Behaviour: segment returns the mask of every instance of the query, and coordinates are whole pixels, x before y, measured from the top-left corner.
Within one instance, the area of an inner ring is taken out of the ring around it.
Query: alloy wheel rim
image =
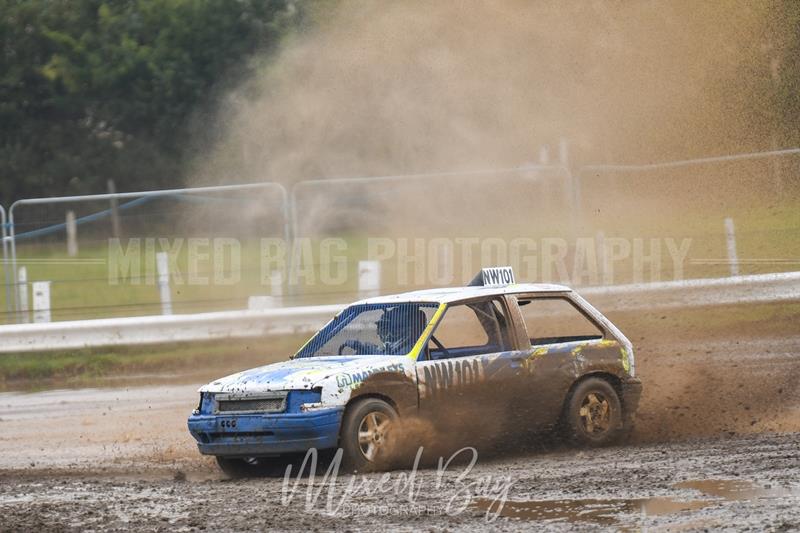
[[[391,418],[386,414],[378,411],[374,411],[367,414],[362,418],[358,431],[358,442],[362,455],[369,461],[374,461],[386,444],[386,440]]]
[[[579,413],[583,427],[587,434],[595,435],[604,433],[610,428],[611,420],[611,407],[609,401],[602,393],[596,392],[591,392],[584,397]]]

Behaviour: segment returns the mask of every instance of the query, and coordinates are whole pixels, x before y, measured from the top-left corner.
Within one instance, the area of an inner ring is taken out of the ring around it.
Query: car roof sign
[[[483,268],[469,284],[468,286],[501,287],[514,284],[515,280],[513,270],[509,265],[504,267],[495,267]]]

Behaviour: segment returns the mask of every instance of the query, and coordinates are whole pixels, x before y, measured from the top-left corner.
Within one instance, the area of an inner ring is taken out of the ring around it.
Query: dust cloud
[[[286,183],[317,177],[382,175],[514,166],[541,160],[543,150],[551,162],[560,159],[563,138],[569,163],[645,162],[767,148],[771,125],[763,112],[763,83],[769,82],[768,7],[760,3],[674,2],[527,2],[522,0],[454,2],[384,2],[376,0],[315,5],[312,28],[288,40],[279,56],[265,61],[259,75],[226,97],[214,125],[218,142],[195,162],[192,183],[218,182],[222,175],[233,181],[271,180]]]

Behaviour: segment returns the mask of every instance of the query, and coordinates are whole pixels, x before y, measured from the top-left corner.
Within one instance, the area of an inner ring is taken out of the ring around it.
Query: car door
[[[448,418],[462,421],[467,420],[475,422],[498,419],[497,415],[504,412],[508,405],[505,389],[519,374],[527,351],[520,351],[506,301],[503,297],[495,296],[448,304],[447,308],[428,340],[428,344],[416,366],[421,411],[427,416],[439,419]]]

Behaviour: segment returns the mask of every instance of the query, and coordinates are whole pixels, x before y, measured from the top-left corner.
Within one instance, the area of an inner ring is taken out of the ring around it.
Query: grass
[[[114,347],[41,353],[0,354],[0,390],[34,389],[55,386],[86,386],[104,382],[105,378],[125,377],[150,383],[154,380],[204,381],[240,370],[286,359],[304,342],[306,336],[287,336],[265,339],[237,339],[221,341],[165,344],[157,345]]]
[[[155,280],[155,256],[142,244],[139,277],[123,276],[114,283],[110,271],[109,249],[104,241],[82,245],[76,259],[99,260],[95,263],[67,263],[64,242],[31,244],[23,241],[18,246],[19,266],[26,266],[29,281],[51,280],[52,320],[70,320],[154,314],[160,313],[159,293]],[[593,238],[597,228],[603,228],[606,238],[643,239],[647,246],[653,238],[692,239],[682,277],[690,278],[726,276],[729,268],[723,263],[709,264],[701,260],[725,259],[727,254],[723,225],[724,217],[732,214],[726,207],[711,206],[707,209],[665,211],[649,215],[636,210],[617,209],[587,213],[574,235]],[[210,259],[200,259],[192,269],[186,241],[175,258],[171,288],[174,313],[245,308],[248,296],[270,294],[270,286],[262,278],[259,241],[250,239],[241,243],[241,278],[234,283],[217,283],[214,279],[215,270],[225,275],[232,269],[230,264],[215,265]],[[800,200],[788,199],[781,202],[756,204],[734,210],[740,259],[773,261],[742,264],[742,274],[800,269]],[[404,261],[415,253],[414,239],[421,236],[500,237],[507,242],[518,237],[528,237],[541,245],[541,238],[554,236],[571,237],[562,220],[542,221],[523,212],[508,212],[508,224],[498,231],[496,225],[481,224],[483,217],[471,225],[464,225],[457,233],[442,220],[445,231],[433,224],[405,237],[409,250],[397,250],[397,256],[382,264],[383,292],[396,292],[432,285],[426,270],[433,258],[423,256],[419,261],[427,275],[419,279],[410,278],[406,284],[399,281]],[[315,238],[302,258],[309,267],[300,278],[294,296],[284,298],[287,305],[296,305],[353,301],[357,296],[356,264],[367,257],[367,236],[363,234],[344,235],[345,249],[333,251],[348,275],[341,282],[331,283],[321,278],[319,267],[321,238]],[[491,255],[484,257],[475,245],[472,260],[466,265],[457,248],[453,265],[454,283],[461,284],[465,272],[474,272],[483,264],[513,262],[512,258]],[[634,280],[634,261],[629,258],[616,263],[613,283],[625,283]],[[673,279],[676,275],[664,243],[660,241],[661,268],[660,279]],[[541,269],[527,269],[515,264],[520,280],[541,280]],[[0,309],[5,309],[5,291],[0,291]],[[568,272],[572,260],[567,257]],[[412,272],[415,264],[407,263]],[[531,252],[541,255],[541,249]]]
[[[27,390],[68,386],[92,386],[123,383],[148,384],[155,382],[203,382],[241,370],[288,359],[302,344],[306,337],[295,335],[261,339],[250,339],[91,349],[46,353],[0,354],[0,390]],[[671,339],[702,341],[717,338],[745,337],[751,335],[766,336],[783,336],[796,334],[796,325],[800,320],[800,303],[766,303],[743,306],[724,306],[641,312],[611,312],[608,317],[631,339],[635,347],[640,341],[658,339],[669,345]]]
[[[499,238],[506,242],[523,236],[541,245],[543,237],[561,237],[573,244],[575,237],[594,238],[601,229],[607,238],[692,240],[682,276],[688,278],[728,276],[725,263],[710,264],[701,260],[727,258],[723,221],[727,216],[735,220],[739,258],[755,261],[741,265],[741,274],[800,270],[800,196],[795,183],[778,201],[773,191],[762,194],[748,182],[768,182],[755,170],[749,177],[725,167],[721,181],[690,179],[673,180],[671,173],[649,178],[647,187],[635,186],[640,177],[632,174],[616,183],[586,178],[583,211],[576,218],[566,211],[546,181],[531,180],[528,185],[488,182],[449,184],[446,191],[427,183],[425,195],[399,191],[369,196],[353,192],[351,211],[340,210],[341,197],[326,199],[300,213],[301,227],[360,227],[360,233],[337,231],[346,244],[343,250],[333,250],[348,275],[338,284],[320,278],[319,236],[315,237],[303,261],[311,266],[284,305],[348,302],[358,297],[355,268],[359,260],[367,258],[368,236],[404,237],[409,248],[381,264],[384,294],[435,285],[430,279],[431,256],[417,258],[426,275],[419,279],[400,280],[403,264],[414,269],[415,239],[436,237]],[[287,356],[305,339],[287,338],[173,344],[26,354],[0,354],[0,388],[26,387],[47,382],[89,383],[115,376],[189,376],[199,381]],[[159,292],[155,281],[155,253],[143,246],[140,273],[111,282],[108,241],[90,240],[89,227],[80,226],[80,254],[68,259],[62,235],[39,241],[18,241],[19,266],[26,266],[29,281],[51,281],[52,320],[70,320],[160,314]],[[739,329],[786,335],[800,319],[798,304],[766,304],[611,315],[624,331],[657,331],[659,335],[732,335]],[[175,257],[171,290],[175,314],[245,308],[248,296],[270,294],[270,286],[262,280],[260,243],[252,239],[241,242],[241,279],[229,284],[215,283],[214,273],[231,271],[230,263],[218,265],[203,257],[192,269],[186,240]],[[501,254],[483,254],[475,245],[471,262],[464,260],[456,248],[453,284],[461,284],[483,265],[512,263],[520,281],[542,281],[542,270],[528,270]],[[139,227],[171,235],[183,231],[148,212],[137,212],[125,228],[131,238]],[[218,219],[210,220],[221,211],[229,229],[241,221],[230,205],[205,211],[193,204],[187,212],[217,228]],[[634,265],[630,257],[617,263],[613,283],[633,282]],[[662,240],[660,279],[672,279],[676,275]],[[54,207],[34,220],[63,221],[63,212]],[[6,309],[6,291],[0,291],[0,309]],[[172,208],[165,204],[158,208],[170,215]],[[271,210],[268,204],[259,205],[259,213]],[[4,322],[14,322],[12,315],[5,315]],[[541,248],[531,252],[541,257]]]

